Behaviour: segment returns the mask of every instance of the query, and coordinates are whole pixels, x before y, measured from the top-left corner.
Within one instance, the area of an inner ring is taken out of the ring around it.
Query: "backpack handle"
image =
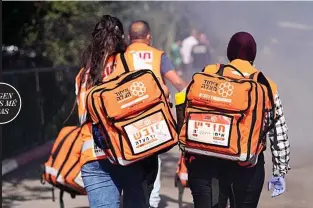
[[[238,69],[231,65],[225,65],[221,64],[219,70],[215,73],[219,75],[219,76],[223,76],[225,67],[229,67],[233,69],[237,72],[243,77],[245,77],[242,72],[238,70]]]

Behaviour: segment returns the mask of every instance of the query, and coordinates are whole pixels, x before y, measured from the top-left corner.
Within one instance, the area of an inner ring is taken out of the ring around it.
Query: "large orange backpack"
[[[254,166],[257,161],[259,153],[264,149],[266,143],[265,138],[266,134],[272,126],[268,125],[270,119],[274,122],[274,101],[272,92],[268,81],[261,72],[256,72],[247,78],[237,69],[231,65],[220,65],[219,71],[215,74],[210,74],[202,72],[194,74],[191,82],[187,88],[185,104],[186,103],[184,123],[180,131],[179,140],[181,148],[186,151],[192,153],[205,155],[239,162],[242,166]],[[235,70],[240,76],[232,74],[230,70]],[[272,111],[270,118],[266,117]]]
[[[54,143],[48,160],[43,166],[42,183],[46,181],[55,187],[60,188],[60,203],[62,208],[64,206],[63,201],[63,193],[66,192],[70,194],[73,198],[77,195],[86,195],[81,175],[81,166],[79,160],[83,142],[80,138],[81,127],[71,126],[66,127],[62,128],[59,134]]]
[[[157,78],[151,70],[142,70],[134,71],[128,67],[124,54],[120,54],[120,56],[125,72],[110,80],[92,88],[89,91],[87,97],[87,110],[91,119],[96,127],[101,129],[101,142],[97,142],[105,152],[111,162],[120,165],[125,166],[153,155],[162,153],[169,150],[178,143],[178,136],[176,130],[176,123],[171,113],[168,101],[160,84]]]

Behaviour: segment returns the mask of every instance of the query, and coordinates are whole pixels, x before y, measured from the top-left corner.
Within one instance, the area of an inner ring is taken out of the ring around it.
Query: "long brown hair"
[[[95,26],[94,30],[92,34],[92,40],[90,44],[84,52],[82,60],[82,65],[83,71],[81,75],[81,81],[85,75],[87,70],[90,69],[90,75],[87,81],[87,86],[89,87],[94,85],[102,80],[102,70],[106,65],[109,57],[118,53],[125,51],[126,45],[124,39],[124,33],[123,26],[119,19],[116,18],[109,15],[103,15],[101,19]]]
[[[110,57],[115,55],[126,50],[126,44],[124,40],[124,33],[123,26],[121,22],[118,18],[107,15],[103,15],[98,23],[97,22],[92,33],[92,38],[91,42],[88,46],[83,53],[81,66],[82,70],[80,77],[79,90],[78,88],[77,97],[79,96],[81,90],[81,86],[84,80],[86,74],[89,69],[89,75],[87,81],[87,89],[95,85],[101,81],[103,76],[103,71]],[[77,103],[76,100],[70,114],[67,118],[64,123],[67,121],[72,114],[76,106]]]

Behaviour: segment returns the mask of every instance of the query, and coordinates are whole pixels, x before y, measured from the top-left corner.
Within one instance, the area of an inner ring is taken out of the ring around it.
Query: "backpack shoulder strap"
[[[53,185],[51,190],[52,192],[52,200],[54,203],[55,199],[55,187]]]
[[[252,79],[254,79],[258,72],[253,72],[255,73],[250,74],[249,78]]]
[[[221,64],[220,68],[219,69],[216,73],[217,74],[220,76],[223,76],[225,68],[229,67],[230,68],[231,68],[235,71],[241,75],[239,76],[245,77],[241,71],[235,67],[229,64],[225,65]]]
[[[64,190],[60,189],[60,199],[59,197],[60,208],[64,208],[64,201],[63,200]]]
[[[275,100],[272,89],[268,80],[262,72],[258,71],[250,75],[249,78],[251,78],[259,83],[264,85],[267,89],[268,96],[271,104],[270,119],[272,122],[270,125],[265,128],[262,134],[261,138],[265,137],[268,132],[272,129],[274,129],[274,146],[276,150],[278,148],[277,133],[275,126],[277,122],[280,118],[282,116],[276,116],[275,118],[276,110]]]
[[[124,68],[126,73],[130,72],[127,62],[126,63],[125,53],[124,52],[120,54],[120,57]]]

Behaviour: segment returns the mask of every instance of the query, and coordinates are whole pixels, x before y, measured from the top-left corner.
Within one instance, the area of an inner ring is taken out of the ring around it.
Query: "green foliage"
[[[78,65],[82,53],[90,40],[93,27],[97,20],[104,14],[108,14],[116,16],[122,20],[126,31],[131,21],[141,19],[145,20],[151,25],[153,38],[153,45],[165,51],[169,51],[171,45],[176,38],[179,31],[178,24],[185,25],[184,29],[189,28],[189,20],[184,11],[186,11],[186,5],[179,2],[98,2],[54,1],[52,2],[35,2],[37,11],[34,15],[31,23],[24,26],[23,30],[27,35],[24,39],[24,46],[31,48],[37,51],[37,55],[43,54],[52,62],[54,66],[67,65]]]

